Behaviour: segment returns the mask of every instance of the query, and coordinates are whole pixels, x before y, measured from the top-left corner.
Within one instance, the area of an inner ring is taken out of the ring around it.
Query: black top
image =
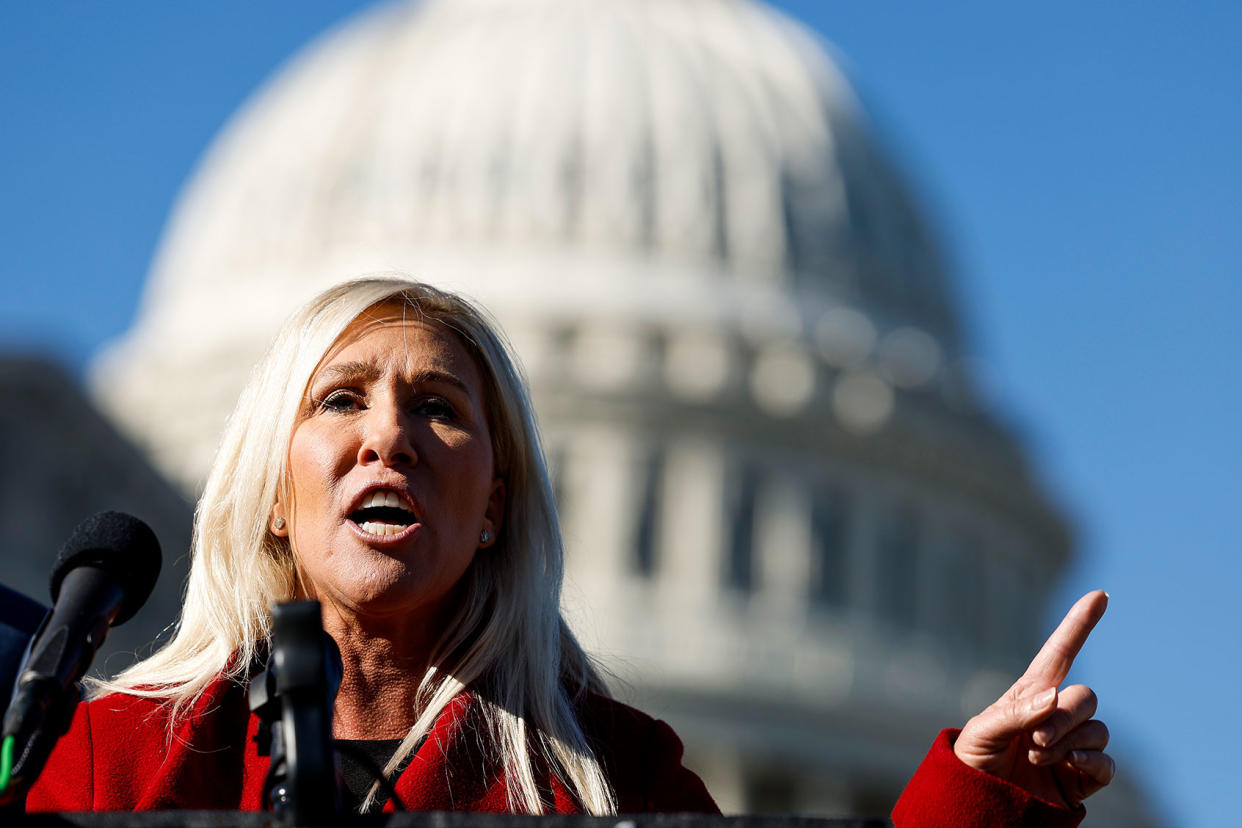
[[[348,740],[336,739],[340,758],[342,777],[342,805],[347,813],[356,813],[371,787],[377,780],[377,775],[392,757],[402,740],[398,739],[366,740]],[[381,788],[369,812],[379,812],[388,798],[388,792]],[[389,780],[395,780],[404,770],[413,752],[391,776]]]

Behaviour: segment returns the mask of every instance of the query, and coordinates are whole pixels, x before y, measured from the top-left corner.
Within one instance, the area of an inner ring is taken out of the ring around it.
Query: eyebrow
[[[336,382],[343,381],[372,382],[380,378],[384,372],[380,367],[368,362],[352,361],[327,366],[321,370],[315,380],[316,384],[326,380]],[[447,384],[469,394],[469,389],[461,379],[451,373],[435,369],[424,369],[415,373],[411,378],[414,385],[439,384]]]

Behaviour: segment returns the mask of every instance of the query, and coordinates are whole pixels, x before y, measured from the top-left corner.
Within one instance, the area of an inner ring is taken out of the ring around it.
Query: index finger
[[[1065,679],[1075,659],[1092,630],[1107,608],[1108,594],[1101,590],[1096,590],[1083,596],[1074,604],[1029,665],[1023,677],[1024,682],[1043,687],[1059,686]]]

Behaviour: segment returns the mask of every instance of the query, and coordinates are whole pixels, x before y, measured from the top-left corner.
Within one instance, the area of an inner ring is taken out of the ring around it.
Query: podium
[[[403,813],[345,817],[337,824],[365,828],[891,828],[891,821],[880,818],[826,818],[775,815],[722,817],[691,814],[655,814],[621,815],[616,817],[500,815],[449,812]],[[249,813],[218,811],[165,811],[159,812],[127,813],[34,814],[17,816],[9,825],[33,828],[72,827],[79,828],[278,828],[282,825],[268,813]]]

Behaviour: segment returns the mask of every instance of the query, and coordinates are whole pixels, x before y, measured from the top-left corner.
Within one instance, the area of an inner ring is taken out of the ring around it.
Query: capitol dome
[[[381,5],[308,48],[246,105],[212,147],[171,218],[148,283],[136,328],[100,362],[97,385],[105,403],[147,443],[174,476],[193,487],[215,444],[193,445],[207,423],[219,424],[239,374],[219,356],[254,354],[292,305],[345,275],[398,268],[463,288],[497,308],[531,306],[543,316],[671,317],[688,324],[756,328],[772,338],[806,335],[821,322],[823,345],[850,361],[877,342],[877,330],[902,330],[916,363],[959,355],[960,339],[951,291],[928,231],[886,159],[876,149],[847,84],[812,34],[764,5],[727,0],[460,0]],[[169,387],[155,378],[188,373],[198,378],[198,389],[184,388],[180,435],[160,406],[132,406],[136,385]],[[900,334],[891,351],[905,357]]]
[[[639,700],[674,721],[723,806],[858,812],[877,806],[902,784],[934,730],[978,707],[1031,647],[1048,590],[1069,553],[1066,526],[1029,475],[1020,448],[972,393],[956,297],[933,235],[825,46],[798,24],[752,0],[428,0],[382,4],[333,31],[297,55],[242,108],[217,139],[179,200],[154,263],[136,326],[98,359],[92,381],[101,404],[189,492],[199,487],[236,394],[281,320],[307,297],[353,274],[398,270],[481,299],[508,330],[529,373],[555,476],[570,559],[571,603],[586,639],[606,660],[635,667]]]

